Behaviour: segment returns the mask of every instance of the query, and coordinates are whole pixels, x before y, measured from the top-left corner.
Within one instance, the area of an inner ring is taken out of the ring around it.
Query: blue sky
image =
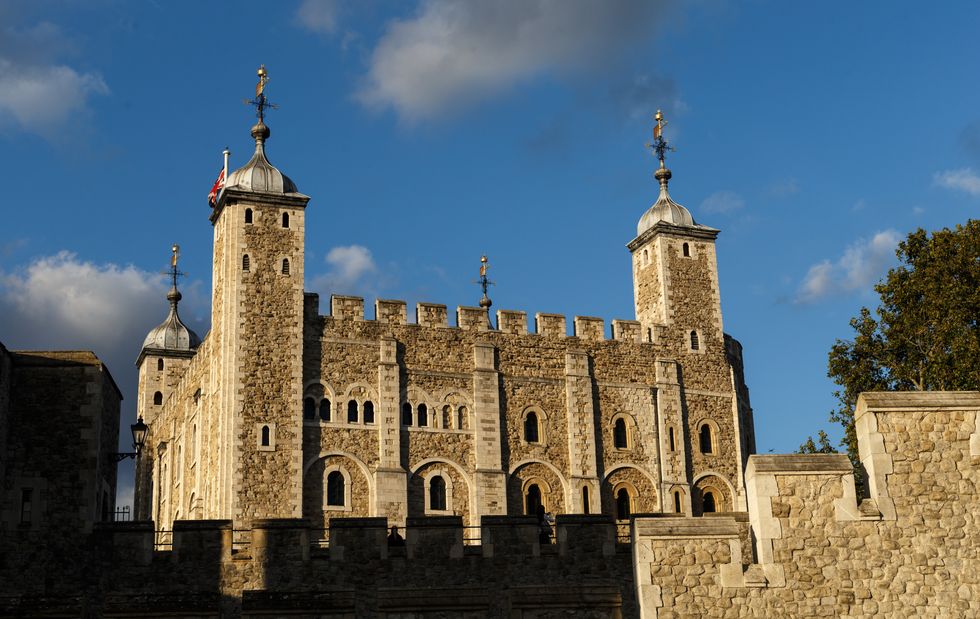
[[[251,94],[260,62],[271,72],[267,95],[282,107],[268,116],[270,159],[312,197],[307,216],[306,289],[417,301],[474,306],[480,253],[490,256],[494,308],[622,318],[634,317],[628,250],[638,219],[656,198],[655,160],[645,147],[658,106],[669,116],[671,195],[691,210],[697,221],[721,229],[718,250],[725,328],[743,343],[760,450],[791,451],[809,434],[826,427],[834,387],[825,376],[827,351],[862,305],[875,303],[872,286],[893,263],[895,243],[916,227],[936,229],[975,218],[980,197],[979,5],[975,3],[826,3],[527,0],[500,2],[130,2],[100,0],[84,2],[6,2],[0,6],[0,138],[4,224],[0,228],[0,340],[10,348],[91,348],[105,360],[125,393],[124,422],[134,416],[135,361],[143,336],[165,316],[163,270],[173,241],[183,247],[184,315],[203,335],[208,323],[211,235],[206,197],[228,145],[234,168],[248,159],[253,114],[241,101]]]

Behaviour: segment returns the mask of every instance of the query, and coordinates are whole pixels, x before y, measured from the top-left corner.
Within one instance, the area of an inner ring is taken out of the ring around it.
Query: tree
[[[825,431],[821,430],[818,433],[818,439],[815,443],[812,437],[808,437],[807,441],[801,445],[797,453],[804,454],[818,454],[839,453],[831,444],[828,436]]]
[[[839,402],[829,419],[842,425],[845,434],[841,442],[856,468],[859,463],[854,418],[857,395],[863,391],[884,390],[980,390],[980,224],[980,220],[970,220],[952,230],[945,228],[929,235],[924,229],[917,229],[898,245],[896,252],[900,262],[875,288],[881,302],[874,312],[862,306],[858,316],[849,321],[854,333],[851,340],[837,340],[829,353],[828,375],[841,387],[833,393]],[[811,438],[800,449],[813,443]]]

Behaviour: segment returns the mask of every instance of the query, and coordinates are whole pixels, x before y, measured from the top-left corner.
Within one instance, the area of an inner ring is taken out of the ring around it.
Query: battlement
[[[619,341],[641,343],[664,336],[662,328],[644,338],[640,323],[634,320],[615,319],[611,321],[611,332],[607,332],[604,319],[590,316],[574,316],[572,322],[572,335],[568,334],[566,317],[559,313],[534,313],[533,332],[528,331],[527,312],[515,310],[496,310],[496,328],[492,325],[487,308],[480,307],[456,306],[455,326],[450,326],[448,308],[444,304],[417,302],[415,310],[415,322],[418,326],[434,328],[454,328],[466,331],[489,331],[515,335],[527,335],[560,338],[575,337],[588,341]],[[335,320],[356,321],[365,321],[364,298],[355,296],[331,295],[329,316]],[[400,300],[376,299],[374,322],[402,325],[409,325],[407,302]],[[318,315],[319,295],[312,293],[305,293],[306,312]]]

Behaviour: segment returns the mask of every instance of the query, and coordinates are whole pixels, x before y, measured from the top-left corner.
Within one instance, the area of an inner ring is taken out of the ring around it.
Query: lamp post
[[[148,427],[140,416],[135,424],[131,424],[131,431],[133,439],[133,448],[137,451],[133,452],[115,452],[111,454],[115,462],[119,462],[127,458],[137,458],[143,449],[148,432]]]

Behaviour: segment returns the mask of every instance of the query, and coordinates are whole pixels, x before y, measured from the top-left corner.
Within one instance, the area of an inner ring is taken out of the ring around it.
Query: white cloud
[[[403,119],[410,121],[428,120],[496,95],[525,80],[543,74],[561,74],[592,69],[607,69],[606,64],[638,41],[648,39],[666,8],[667,0],[654,2],[574,0],[508,0],[503,2],[450,0],[425,0],[414,17],[391,22],[373,52],[367,77],[357,96],[363,104],[377,108],[394,108]]]
[[[296,12],[296,22],[309,31],[321,34],[332,34],[336,31],[338,22],[339,5],[337,0],[303,0]]]
[[[325,260],[328,266],[327,272],[313,278],[311,285],[313,290],[319,291],[326,296],[330,294],[362,294],[374,292],[378,284],[369,277],[377,273],[377,267],[368,248],[358,245],[333,247],[327,254]]]
[[[703,200],[700,206],[700,211],[711,213],[729,213],[741,209],[744,205],[744,201],[736,192],[724,190],[715,192]]]
[[[99,73],[78,71],[54,60],[55,56],[71,49],[71,42],[55,25],[45,22],[28,29],[3,28],[0,35],[0,123],[16,126],[25,131],[51,138],[59,136],[70,120],[87,111],[88,100],[95,95],[107,95],[110,90]]]
[[[810,267],[799,288],[796,298],[797,303],[811,303],[832,296],[870,289],[873,283],[880,279],[888,267],[895,259],[895,249],[901,238],[898,232],[892,229],[876,233],[870,240],[860,239],[848,247],[837,261],[825,260]]]
[[[960,169],[934,173],[934,183],[945,188],[958,190],[966,192],[974,196],[980,196],[980,177],[974,172],[972,168],[964,168]]]

